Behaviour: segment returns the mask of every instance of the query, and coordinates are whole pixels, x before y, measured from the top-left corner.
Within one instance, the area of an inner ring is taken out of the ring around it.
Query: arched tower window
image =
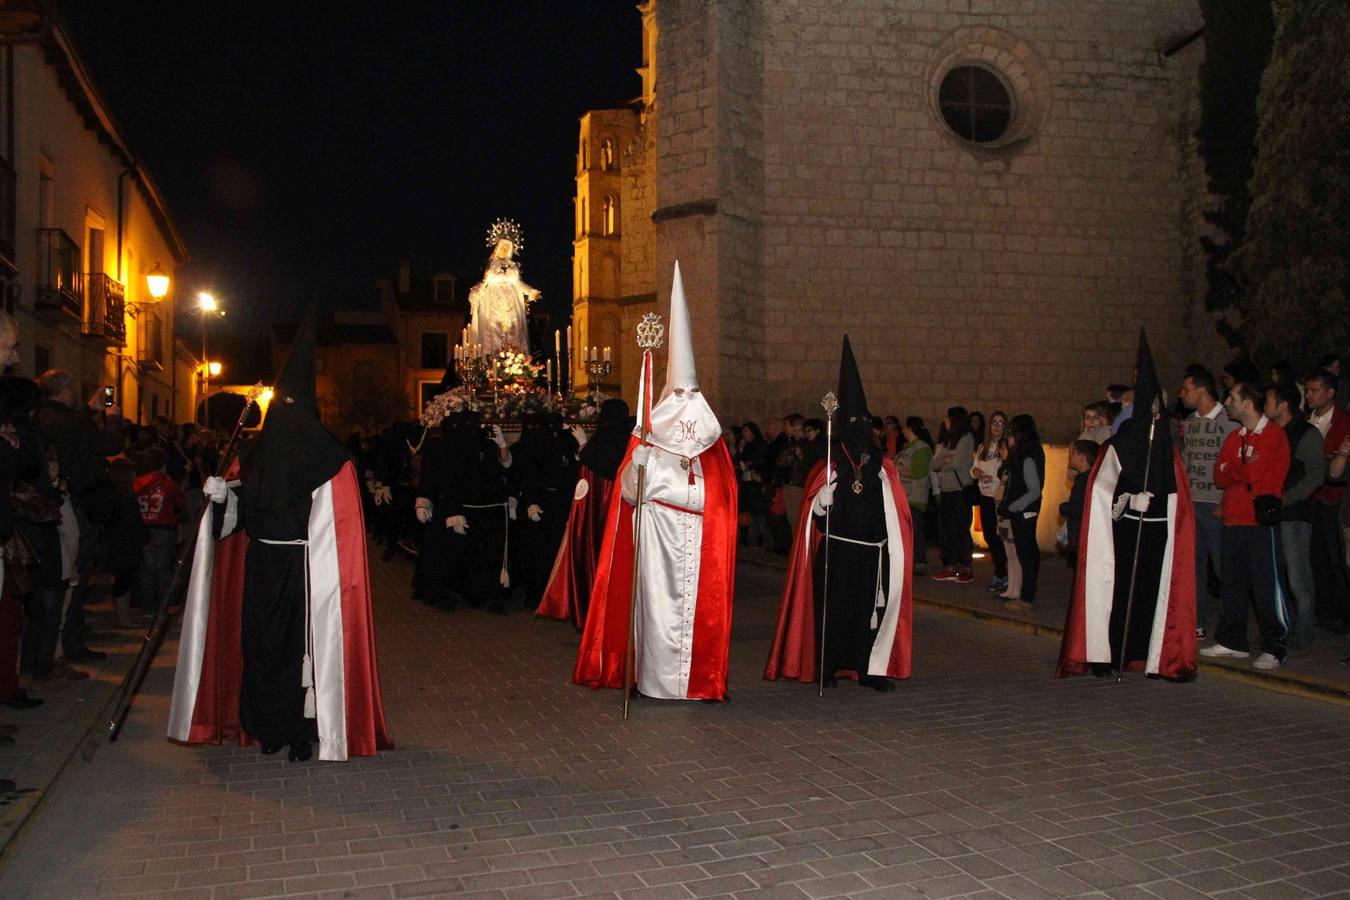
[[[607,171],[613,171],[616,169],[615,160],[615,150],[614,141],[610,138],[605,138],[601,145],[600,156],[600,161],[602,170]]]
[[[613,195],[607,194],[603,197],[602,206],[602,233],[605,235],[613,235],[617,233],[617,202]]]
[[[578,155],[579,165],[579,170],[584,171],[588,168],[587,155],[587,147],[585,138],[583,137],[579,142],[579,151]]]

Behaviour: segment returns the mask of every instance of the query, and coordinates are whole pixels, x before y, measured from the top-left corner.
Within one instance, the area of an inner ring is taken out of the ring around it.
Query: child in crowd
[[[134,485],[141,520],[148,531],[148,540],[142,552],[139,584],[137,588],[137,604],[141,609],[154,610],[169,587],[177,541],[177,530],[187,508],[187,497],[179,484],[167,474],[167,455],[159,448],[150,448],[141,457]]]
[[[1065,535],[1061,547],[1070,569],[1076,569],[1080,527],[1083,514],[1088,476],[1095,462],[1100,445],[1093,440],[1079,439],[1069,449],[1068,474],[1073,480],[1069,499],[1060,505],[1060,514],[1065,520]]]

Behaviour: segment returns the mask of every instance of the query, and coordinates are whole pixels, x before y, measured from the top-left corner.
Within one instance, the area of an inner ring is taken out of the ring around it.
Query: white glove
[[[508,507],[508,514],[510,522],[517,520],[518,498],[514,497],[508,497],[507,501]]]
[[[829,480],[817,493],[812,505],[812,514],[817,515],[825,515],[833,505],[837,476],[832,472]]]
[[[376,493],[375,501],[377,505],[392,505],[392,492],[390,487],[386,485],[380,485]]]
[[[432,504],[430,499],[418,497],[415,502],[415,511],[418,522],[422,524],[427,524],[432,519]]]
[[[452,529],[457,535],[465,535],[469,526],[466,517],[462,515],[448,517],[445,521],[446,527]]]
[[[204,481],[202,489],[204,495],[210,499],[212,503],[222,503],[226,502],[229,492],[225,479],[217,476],[210,476]]]
[[[527,508],[527,516],[531,522],[540,522],[542,518],[542,508],[537,504],[530,504]]]
[[[584,447],[589,439],[584,430],[580,425],[575,425],[571,427],[570,432],[576,441],[579,449]]]
[[[1153,492],[1143,492],[1130,494],[1128,503],[1130,510],[1140,513],[1146,512],[1153,497]]]
[[[631,457],[632,462],[635,466],[644,467],[648,464],[651,456],[652,450],[651,446],[640,444],[634,450]]]
[[[489,438],[499,449],[505,449],[507,445],[505,437],[499,425],[492,425]]]

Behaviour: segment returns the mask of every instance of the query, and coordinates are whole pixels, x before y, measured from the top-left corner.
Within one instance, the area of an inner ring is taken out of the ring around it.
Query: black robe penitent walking
[[[423,463],[418,495],[432,501],[432,517],[424,527],[416,585],[418,595],[428,602],[453,608],[460,596],[476,607],[487,606],[500,611],[505,601],[507,587],[501,583],[507,548],[507,497],[506,470],[500,462],[498,449],[479,429],[476,415],[449,424],[438,443],[430,447]],[[465,535],[459,535],[445,524],[448,518],[462,514],[469,524]]]
[[[241,452],[241,486],[236,489],[238,525],[250,537],[245,563],[241,626],[242,674],[240,725],[260,743],[283,744],[317,740],[316,722],[304,716],[305,690],[302,679],[308,597],[306,577],[307,547],[303,544],[274,544],[267,541],[308,541],[312,493],[333,478],[350,458],[343,447],[322,427],[307,405],[276,398],[269,409],[261,435]],[[213,511],[217,534],[223,525],[226,504],[215,504]]]
[[[510,472],[518,488],[518,526],[519,552],[512,554],[515,572],[519,573],[527,604],[532,609],[538,605],[546,586],[565,532],[577,477],[576,441],[552,422],[545,422],[527,430],[511,449],[513,462]],[[527,513],[532,505],[540,506],[540,522],[532,521]]]
[[[852,491],[855,473],[839,444],[834,449],[834,464],[838,477],[830,516],[828,608],[822,618],[821,605],[825,596],[826,540],[819,542],[814,563],[816,618],[816,646],[820,647],[820,630],[824,622],[826,641],[822,670],[828,679],[840,670],[852,670],[866,676],[882,613],[876,606],[878,589],[883,597],[888,596],[889,559],[879,454],[874,448],[866,453],[866,462],[861,463],[862,494]],[[826,520],[824,516],[815,516],[814,526],[823,532]],[[881,545],[868,547],[852,541]]]

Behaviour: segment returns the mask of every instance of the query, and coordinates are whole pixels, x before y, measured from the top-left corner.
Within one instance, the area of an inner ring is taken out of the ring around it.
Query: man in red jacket
[[[1328,629],[1334,634],[1345,634],[1350,623],[1350,581],[1346,574],[1343,539],[1339,521],[1339,513],[1345,486],[1344,480],[1334,483],[1331,478],[1311,496],[1313,522],[1311,548],[1316,600],[1315,612],[1317,624]],[[1324,454],[1328,465],[1345,439],[1350,436],[1350,414],[1343,408],[1337,394],[1337,377],[1328,371],[1318,371],[1308,377],[1305,388],[1305,400],[1309,411],[1308,420],[1321,434],[1324,440]]]
[[[1289,461],[1289,446],[1283,430],[1263,416],[1264,397],[1257,387],[1240,382],[1235,384],[1224,404],[1230,418],[1242,425],[1224,440],[1214,472],[1215,485],[1223,490],[1220,507],[1223,522],[1221,560],[1224,576],[1221,587],[1221,610],[1215,644],[1199,651],[1200,656],[1248,658],[1247,609],[1249,598],[1256,610],[1262,652],[1251,664],[1258,669],[1279,669],[1288,654],[1286,642],[1290,619],[1277,571],[1274,522],[1257,512],[1268,505],[1278,512]]]

